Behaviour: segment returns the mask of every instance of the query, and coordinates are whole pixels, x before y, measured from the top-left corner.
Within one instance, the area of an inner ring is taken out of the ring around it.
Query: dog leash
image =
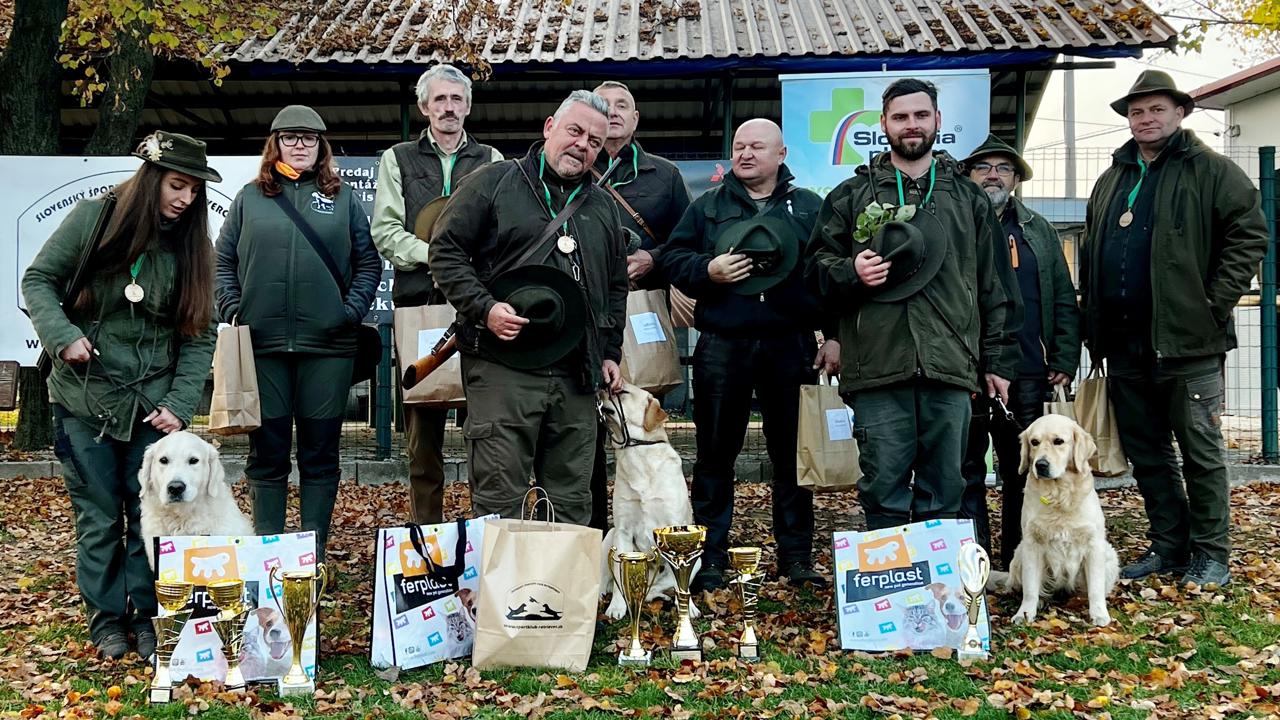
[[[597,401],[597,413],[602,422],[605,422],[605,427],[610,441],[619,448],[624,448],[662,444],[662,441],[655,441],[637,440],[631,436],[627,423],[620,396],[627,393],[626,389],[610,395],[610,402],[617,415],[621,439],[615,438],[604,417],[603,411],[604,403]]]

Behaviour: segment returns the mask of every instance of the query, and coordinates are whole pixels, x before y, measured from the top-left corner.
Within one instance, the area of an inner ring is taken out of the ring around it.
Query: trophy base
[[[670,648],[670,655],[673,662],[678,663],[688,660],[697,663],[703,662],[703,654],[701,648]]]
[[[278,695],[282,697],[302,695],[314,695],[316,690],[314,681],[308,680],[304,682],[292,682],[286,683],[284,679],[278,680]]]
[[[149,689],[148,698],[149,704],[155,705],[160,704],[167,704],[172,702],[173,692],[172,686],[151,686]]]
[[[990,658],[990,654],[984,650],[979,649],[975,650],[966,649],[962,649],[958,650],[956,656],[958,660],[987,660]]]
[[[750,661],[756,661],[760,659],[758,644],[739,644],[736,656],[740,659]]]
[[[647,651],[642,655],[630,655],[624,650],[618,654],[618,665],[624,667],[647,667],[651,665],[652,657],[652,651]]]
[[[237,665],[235,668],[228,671],[224,684],[224,692],[239,693],[245,692],[246,688],[246,683],[240,669]]]

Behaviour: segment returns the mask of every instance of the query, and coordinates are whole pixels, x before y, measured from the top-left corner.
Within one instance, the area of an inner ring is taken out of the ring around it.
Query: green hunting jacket
[[[1076,294],[1058,233],[1045,217],[1027,208],[1018,198],[1011,196],[1007,201],[1015,213],[1025,239],[1035,255],[1038,269],[1041,321],[1041,338],[1047,365],[1050,370],[1074,376],[1078,366],[1081,352],[1080,315]]]
[[[179,294],[176,285],[176,258],[161,238],[146,251],[136,282],[144,288],[144,299],[135,305],[124,298],[124,289],[131,279],[128,271],[94,275],[88,284],[93,300],[91,309],[82,313],[63,307],[60,300],[72,278],[103,205],[102,199],[80,201],[45,243],[21,279],[21,289],[40,342],[55,360],[48,384],[50,399],[66,408],[73,416],[101,424],[105,435],[127,442],[136,423],[156,406],[166,408],[186,425],[190,424],[211,368],[216,334],[216,321],[195,337],[185,337],[174,324]],[[61,351],[82,337],[87,337],[99,354],[86,365],[71,366],[60,360]]]
[[[1242,294],[1248,289],[1266,251],[1268,233],[1258,191],[1246,174],[1232,161],[1209,148],[1188,129],[1180,129],[1181,138],[1171,138],[1171,155],[1164,159],[1156,190],[1150,265],[1152,292],[1151,345],[1159,358],[1196,357],[1220,355],[1235,346],[1231,327],[1232,311]],[[1096,359],[1106,352],[1097,341],[1101,324],[1099,267],[1110,203],[1122,201],[1138,177],[1137,144],[1132,139],[1113,153],[1113,163],[1096,182],[1087,206],[1085,239],[1080,254],[1080,287],[1085,323],[1085,341]]]

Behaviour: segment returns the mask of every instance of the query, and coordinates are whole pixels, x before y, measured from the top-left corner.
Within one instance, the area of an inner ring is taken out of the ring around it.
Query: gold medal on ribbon
[[[1126,210],[1120,217],[1118,221],[1119,227],[1126,228],[1132,224],[1134,217],[1132,210]]]
[[[130,302],[135,304],[143,300],[145,294],[143,288],[135,282],[130,282],[124,289],[124,297]]]
[[[563,235],[558,238],[556,243],[559,250],[566,255],[572,253],[577,247],[575,239],[569,235]]]

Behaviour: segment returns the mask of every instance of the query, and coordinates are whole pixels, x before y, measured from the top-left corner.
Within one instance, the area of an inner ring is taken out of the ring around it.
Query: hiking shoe
[[[120,659],[129,651],[130,647],[127,637],[123,632],[110,632],[94,643],[103,657],[113,659]]]
[[[815,588],[829,588],[830,582],[826,577],[814,570],[811,563],[806,561],[793,561],[779,569],[778,576],[786,580],[792,585],[797,587],[806,585]]]
[[[713,564],[704,564],[699,571],[690,585],[691,592],[698,593],[705,591],[714,591],[726,587],[726,581],[724,577],[724,571],[721,566]]]
[[[1153,548],[1149,548],[1138,560],[1123,567],[1120,576],[1125,579],[1141,579],[1153,574],[1186,572],[1186,565],[1160,555]]]
[[[149,661],[155,652],[157,643],[157,638],[155,632],[149,628],[140,628],[135,633],[135,642],[137,653],[142,659]]]
[[[1230,580],[1230,574],[1228,566],[1211,558],[1204,553],[1196,552],[1192,557],[1186,572],[1182,578],[1183,585],[1191,583],[1201,587],[1215,586],[1220,587],[1227,585]]]

